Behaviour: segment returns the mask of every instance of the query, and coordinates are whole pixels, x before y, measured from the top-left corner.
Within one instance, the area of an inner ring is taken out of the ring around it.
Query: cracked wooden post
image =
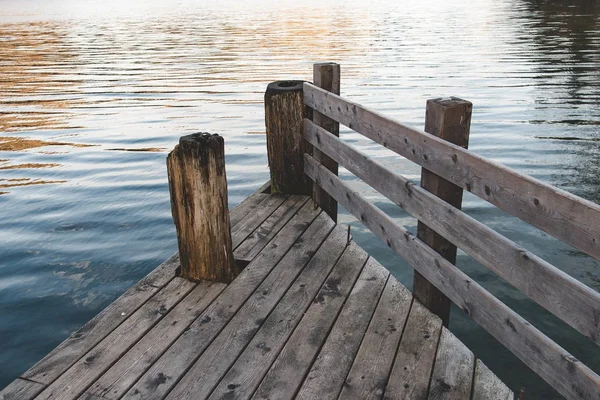
[[[426,106],[425,131],[438,137],[464,148],[468,147],[472,107],[472,103],[458,98],[449,98],[428,100]],[[413,289],[414,296],[428,308],[442,319],[444,326],[448,326],[451,302],[446,296],[415,270],[414,274]],[[453,206],[460,209],[462,201],[463,189],[457,186],[422,167],[421,186]],[[417,232],[417,237],[453,264],[456,263],[457,248],[440,235],[419,221]]]
[[[278,81],[269,84],[265,93],[265,120],[267,140],[267,148],[271,179],[271,193],[278,193],[308,195],[312,194],[312,185],[304,173],[303,155],[310,147],[303,138],[303,125],[306,114],[306,108],[304,104],[303,89],[303,81]]]
[[[317,63],[313,65],[313,77],[314,85],[338,95],[340,94],[340,65],[335,63]],[[315,201],[330,217],[335,222],[337,222],[337,201],[315,183],[313,185],[313,197]],[[318,112],[313,111],[313,122],[333,134],[334,136],[339,137],[339,123],[336,121]],[[338,163],[314,147],[313,152],[313,157],[332,172],[338,176]]]
[[[197,133],[181,137],[179,143],[167,157],[167,164],[172,214],[176,226],[181,266],[181,276],[193,280],[208,280],[229,283],[240,273],[233,257],[229,213],[223,137],[207,133]]]

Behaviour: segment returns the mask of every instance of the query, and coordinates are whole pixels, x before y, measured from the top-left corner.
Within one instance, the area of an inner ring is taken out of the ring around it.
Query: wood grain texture
[[[389,272],[379,264],[368,261],[348,298],[338,318],[298,392],[296,399],[337,399],[347,376],[364,335],[389,276]]]
[[[500,165],[434,136],[406,126],[396,121],[330,93],[308,83],[304,83],[304,100],[308,106],[330,117],[455,184],[527,222],[572,246],[600,260],[600,206],[591,202]]]
[[[464,148],[468,146],[472,110],[472,106],[470,102],[455,98],[428,100],[426,106],[425,131],[439,138]],[[413,286],[413,293],[416,298],[431,311],[442,319],[444,326],[448,326],[451,302],[442,292],[424,278],[418,271],[414,271]],[[463,189],[430,171],[422,167],[420,184],[423,189],[438,197],[457,209],[461,208],[463,193]],[[456,264],[457,248],[446,238],[419,220],[417,230],[417,237],[451,263]]]
[[[273,213],[288,199],[288,195],[277,194],[273,194],[264,200],[250,213],[245,216],[236,226],[232,233],[232,243],[234,250],[249,236]]]
[[[335,63],[315,63],[313,66],[313,79],[314,85],[332,93],[340,95],[340,65]],[[331,217],[334,222],[337,222],[337,202],[317,185],[313,185],[313,198],[317,204]],[[336,121],[320,113],[315,111],[312,117],[313,122],[336,136],[339,136],[339,123]],[[335,174],[338,175],[338,164],[324,153],[317,149],[313,149],[313,157]]]
[[[192,397],[199,400],[207,398],[259,329],[269,314],[282,298],[297,277],[306,286],[311,279],[324,280],[346,246],[346,236],[344,230],[340,228],[335,229],[330,233],[334,222],[330,223],[311,230],[304,238],[295,244],[234,317],[170,393],[166,398],[172,400],[184,400]]]
[[[230,211],[230,221],[233,232],[237,223],[243,218],[251,212],[260,203],[270,195],[266,193],[254,193],[254,194],[245,199],[245,200]]]
[[[39,383],[26,380],[20,378],[13,381],[0,392],[0,400],[31,400],[45,388],[45,385]]]
[[[347,285],[351,286],[367,258],[367,254],[355,245],[346,247],[346,233],[343,228],[337,227],[330,236],[331,240],[326,241],[263,324],[260,329],[211,395],[209,399],[247,399],[251,397],[271,365],[302,318],[312,302],[319,302],[322,298],[316,295],[339,296],[341,280],[345,279],[352,282]],[[341,253],[340,249],[344,251],[336,264],[336,257]]]
[[[310,155],[305,155],[305,171],[310,178],[316,181],[347,210],[362,221],[370,230],[443,292],[459,307],[525,363],[529,367],[564,396],[579,399],[590,399],[600,397],[600,377],[594,372],[500,301],[405,229],[396,225],[389,216],[350,188],[336,176],[320,165]]]
[[[464,213],[401,176],[397,175],[381,164],[359,151],[317,127],[310,120],[305,120],[305,137],[314,147],[319,147],[350,171],[408,212],[443,236],[542,306],[589,338],[600,344],[600,321],[597,317],[600,294],[519,245],[511,241],[490,228]]]
[[[309,307],[305,314],[255,392],[252,399],[292,399],[303,381],[327,336],[363,267],[361,262],[367,258],[367,254],[352,242],[338,264],[341,268],[336,267]],[[346,259],[352,255],[356,258],[351,261]]]
[[[143,305],[125,321],[85,355],[40,394],[35,398],[41,400],[60,399],[75,399],[85,391],[88,387],[139,339],[160,319],[197,285],[183,278],[174,278],[171,282]]]
[[[430,381],[442,327],[442,322],[440,318],[432,313],[417,301],[413,301],[412,305],[389,378],[384,397],[387,400],[405,399],[426,400]]]
[[[276,193],[310,195],[312,191],[312,187],[302,173],[303,169],[303,155],[308,149],[302,137],[303,119],[306,115],[305,107],[303,99],[302,81],[280,81],[269,84],[265,93],[264,101],[265,107],[265,119],[268,157],[271,177],[271,193]]]
[[[339,397],[339,399],[357,399],[372,400],[381,399],[385,391],[388,378],[412,302],[412,293],[394,278],[390,276],[376,310],[374,314]]]
[[[472,400],[514,400],[514,394],[479,358],[476,363],[473,386],[473,393]]]
[[[86,395],[92,394],[106,399],[115,400],[119,399],[137,380],[167,349],[212,302],[226,286],[222,283],[203,281],[154,327],[145,335],[86,391]]]
[[[132,314],[151,297],[172,279],[179,264],[179,256],[175,254],[109,305],[100,313],[88,322],[21,376],[27,379],[48,385],[69,368],[88,351],[103,339]]]
[[[238,246],[233,253],[236,260],[242,260],[250,262],[283,227],[308,200],[307,196],[292,195],[279,207]]]
[[[442,330],[435,361],[435,365],[432,373],[428,399],[433,400],[461,400],[468,399],[471,395],[471,390],[473,382],[473,373],[475,365],[475,359],[473,353],[449,331],[444,327]]]
[[[176,227],[181,267],[181,276],[196,281],[203,279],[228,283],[238,275],[241,269],[235,262],[233,255],[226,175],[225,168],[224,139],[220,136],[203,133],[180,137],[179,143],[167,158],[167,166],[172,215]]]
[[[163,399],[183,375],[194,363],[268,275],[271,271],[300,237],[304,234],[305,239],[332,224],[326,215],[319,216],[320,210],[315,210],[311,203],[303,207],[300,211],[275,237],[269,244],[195,321],[130,389],[122,399]]]

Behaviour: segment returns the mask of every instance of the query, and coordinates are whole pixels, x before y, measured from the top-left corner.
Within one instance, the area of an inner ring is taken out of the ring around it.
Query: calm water
[[[335,61],[342,64],[342,94],[414,126],[423,127],[425,100],[454,94],[474,102],[471,150],[590,200],[600,203],[600,5],[594,1],[567,1],[509,0],[408,2],[313,0],[300,2],[287,0],[206,2],[172,1],[2,0],[0,8],[0,389],[20,374],[177,249],[170,211],[164,158],[180,136],[200,130],[222,134],[226,138],[227,169],[232,207],[268,179],[262,100],[266,83],[281,79],[310,79],[313,61]],[[600,263],[468,195],[463,209],[593,288],[600,289]],[[599,348],[537,307],[463,253],[459,267],[598,372],[600,368]],[[528,388],[527,398],[551,398],[557,395],[458,309],[451,317],[451,329],[514,389]],[[354,238],[409,286],[413,271],[346,213],[339,220],[353,225]],[[418,181],[419,169],[356,134],[343,131],[342,136],[398,172]],[[414,229],[417,223],[366,186],[342,171],[342,175],[405,226]]]

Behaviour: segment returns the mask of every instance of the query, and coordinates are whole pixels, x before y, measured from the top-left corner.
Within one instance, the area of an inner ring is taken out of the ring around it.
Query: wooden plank
[[[167,284],[175,275],[175,271],[179,264],[179,256],[175,254],[109,305],[105,309],[72,335],[21,376],[27,379],[48,385],[69,368],[87,352],[130,316],[143,304],[161,288]]]
[[[362,269],[359,263],[349,262],[345,271],[335,269],[325,285],[321,289],[317,295],[264,378],[252,398],[257,399],[292,399],[310,368],[337,317],[355,282]],[[351,242],[352,251],[360,251],[359,247]],[[337,293],[333,287],[337,281]],[[357,255],[357,260],[365,257]],[[373,259],[368,262],[377,263]]]
[[[463,400],[470,398],[473,381],[473,373],[475,365],[475,359],[473,353],[448,330],[444,327],[441,334],[430,384],[429,399],[434,400]]]
[[[473,387],[473,395],[472,400],[487,400],[491,399],[498,400],[514,400],[514,393],[482,362],[479,358],[476,362]]]
[[[264,200],[250,213],[243,218],[236,226],[234,230],[232,230],[232,243],[234,250],[257,228],[289,197],[287,195],[277,194],[273,194]]]
[[[340,296],[340,286],[345,279],[349,290],[369,256],[365,252],[353,243],[346,247],[347,235],[343,228],[338,227],[334,230],[336,237],[330,241],[326,241],[263,324],[247,347],[212,393],[209,399],[247,399],[251,397],[271,365],[302,318],[306,310],[313,302],[325,301],[325,296]],[[344,252],[335,264],[335,258],[345,246]]]
[[[356,192],[308,155],[305,155],[305,171],[310,178],[315,180],[351,213],[362,221],[370,230],[443,292],[458,306],[518,357],[535,372],[564,396],[579,399],[596,398],[600,397],[600,377],[577,359],[534,327],[458,269],[402,227],[395,225],[391,218]]]
[[[390,276],[376,310],[370,323],[365,336],[338,399],[357,399],[372,400],[381,399],[385,391],[388,378],[412,302],[412,293],[394,278]]]
[[[333,328],[298,392],[296,399],[337,399],[354,359],[390,273],[377,263],[368,262],[351,292]]]
[[[74,399],[84,392],[93,382],[136,342],[159,320],[197,285],[183,278],[174,278],[170,283],[150,299],[129,318],[85,355],[41,393],[36,399],[41,400],[47,400],[59,398],[64,399]]]
[[[339,140],[313,124],[310,120],[305,120],[306,126],[305,136],[310,143],[328,153],[342,165],[398,205],[456,245],[492,271],[502,277],[529,297],[586,336],[600,344],[600,319],[596,318],[600,298],[600,294],[532,253],[423,189],[391,171],[365,154]]]
[[[265,220],[260,226],[237,247],[234,254],[236,260],[242,260],[250,262],[283,227],[308,200],[307,196],[292,195]]]
[[[434,136],[403,125],[396,121],[330,93],[308,83],[304,83],[304,100],[308,106],[334,119],[380,144],[450,181],[572,246],[600,260],[600,206],[484,158]]]
[[[315,210],[312,204],[307,204],[301,210],[275,237],[265,248],[244,270],[174,343],[130,389],[122,399],[162,399],[171,389],[180,378],[200,356],[217,335],[236,313],[244,303],[269,274],[278,262],[283,258],[299,237],[306,239],[316,234],[320,230],[332,229],[331,222],[326,215],[319,215],[320,210]]]
[[[440,318],[429,311],[419,302],[414,299],[389,378],[384,397],[385,400],[407,399],[426,400],[442,326],[442,322]]]
[[[26,380],[20,378],[13,381],[0,392],[0,400],[31,400],[45,388],[45,385],[39,383]]]
[[[316,231],[314,235],[308,236],[299,245],[295,245],[247,301],[237,314],[207,349],[166,398],[172,400],[177,399],[182,400],[191,398],[200,399],[207,398],[259,329],[269,314],[296,280],[306,287],[314,279],[321,282],[313,283],[315,293],[345,248],[347,239],[346,234],[340,226],[329,234],[330,228]]]
[[[335,63],[315,63],[313,66],[313,81],[315,85],[325,90],[340,95],[340,65]],[[334,222],[337,222],[337,202],[317,185],[313,185],[313,198],[317,204],[331,217]],[[312,118],[315,124],[330,132],[335,136],[339,136],[339,123],[314,110]],[[313,157],[319,162],[335,174],[338,175],[338,164],[324,153],[317,149],[313,149]]]
[[[95,395],[106,399],[115,400],[119,399],[136,381],[167,349],[212,302],[227,285],[222,283],[203,281],[142,338],[107,371],[86,391],[86,395]]]
[[[230,211],[230,222],[232,229],[235,228],[235,225],[256,207],[262,201],[269,196],[268,192],[270,192],[270,179],[252,194],[246,198],[239,204]]]

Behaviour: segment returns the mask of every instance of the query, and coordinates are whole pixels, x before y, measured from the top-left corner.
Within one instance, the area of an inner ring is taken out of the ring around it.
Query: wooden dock
[[[428,310],[384,268],[350,239],[345,228],[337,225],[305,196],[256,193],[231,212],[233,246],[236,259],[251,261],[230,285],[205,281],[194,283],[174,275],[179,261],[175,256],[159,267],[2,392],[4,399],[282,399],[288,398],[307,399],[402,399],[433,398],[469,398],[472,389],[476,399],[512,399],[512,392],[442,325],[441,319]]]
[[[265,116],[271,180],[232,211],[228,211],[223,137],[206,133],[184,136],[167,158],[172,211],[180,250],[1,392],[0,400],[237,399],[403,399],[512,400],[515,394],[446,328],[452,302],[567,399],[600,399],[600,376],[454,266],[458,247],[584,336],[600,345],[600,294],[460,210],[464,189],[595,258],[600,260],[600,206],[475,155],[467,150],[472,104],[457,98],[428,100],[424,133],[339,97],[339,64],[314,64],[314,83],[286,81],[270,83],[265,94]],[[336,224],[338,202],[415,269],[412,294],[352,240],[349,230]],[[340,123],[423,167],[419,186],[339,138]],[[338,163],[419,220],[416,236],[412,234],[337,176]]]

